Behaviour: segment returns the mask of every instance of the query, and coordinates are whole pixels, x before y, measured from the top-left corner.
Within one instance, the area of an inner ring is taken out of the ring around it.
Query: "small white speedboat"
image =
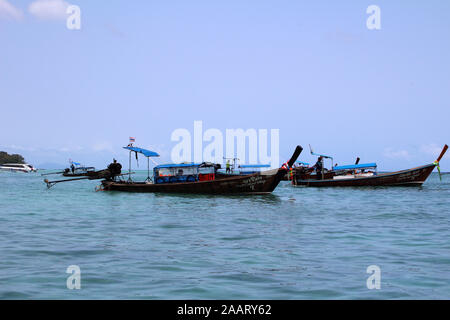
[[[31,165],[27,164],[2,164],[4,165],[0,165],[0,171],[22,172],[28,173],[30,172],[34,172],[38,171]]]

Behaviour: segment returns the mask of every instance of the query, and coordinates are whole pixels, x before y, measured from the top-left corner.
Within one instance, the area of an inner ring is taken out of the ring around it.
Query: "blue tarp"
[[[337,166],[332,169],[336,171],[341,170],[359,169],[360,169],[377,167],[377,164],[375,163],[369,163],[365,164],[349,165],[340,166]]]
[[[263,168],[270,167],[270,165],[266,164],[268,165],[262,164],[256,164],[254,165],[240,165],[239,168]]]
[[[300,161],[297,161],[297,163],[300,163],[298,164],[309,166],[309,163],[304,162]]]
[[[155,152],[148,150],[136,147],[122,147],[125,149],[136,152],[140,153],[147,157],[160,157],[158,156],[160,155]]]

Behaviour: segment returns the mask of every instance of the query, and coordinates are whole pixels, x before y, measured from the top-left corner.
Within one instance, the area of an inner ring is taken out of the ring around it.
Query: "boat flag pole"
[[[129,182],[133,181],[131,179],[131,156],[132,150],[130,150],[129,155],[129,173],[128,182]],[[128,147],[132,147],[134,142],[135,142],[135,138],[133,137],[129,137],[129,143]]]
[[[152,180],[150,178],[150,167],[149,163],[150,161],[150,157],[147,157],[148,163],[148,178],[147,176],[148,181]]]
[[[130,149],[129,156],[129,176],[128,181],[131,181],[131,152],[132,152]]]

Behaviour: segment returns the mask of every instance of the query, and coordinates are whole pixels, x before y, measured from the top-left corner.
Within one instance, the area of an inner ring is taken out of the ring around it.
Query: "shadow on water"
[[[180,193],[166,193],[162,192],[152,193],[132,193],[113,191],[103,191],[100,193],[113,197],[122,196],[127,195],[127,198],[133,198],[151,197],[157,199],[163,199],[167,200],[172,199],[175,201],[184,200],[240,200],[238,201],[246,200],[253,201],[261,203],[276,204],[281,203],[281,198],[277,195],[272,193],[270,194],[245,194],[247,195],[231,194],[228,195],[224,194],[202,194]]]
[[[268,203],[273,204],[280,203],[281,201],[280,197],[276,195],[272,194],[256,195],[258,194],[238,195],[229,195],[219,194],[215,195],[201,194],[190,194],[158,193],[154,193],[155,198],[161,198],[177,200],[183,199],[188,200],[224,200],[253,201],[263,203]]]

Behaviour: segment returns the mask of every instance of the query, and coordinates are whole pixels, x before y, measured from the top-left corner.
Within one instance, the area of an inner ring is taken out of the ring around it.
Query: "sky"
[[[380,170],[405,169],[434,161],[445,143],[450,143],[450,1],[365,1],[235,0],[103,1],[81,0],[0,0],[0,150],[24,155],[28,162],[38,166],[46,163],[67,164],[68,159],[103,168],[114,158],[126,164],[128,154],[121,147],[127,145],[129,137],[136,137],[136,145],[157,151],[161,156],[159,163],[170,162],[170,152],[177,143],[170,140],[172,132],[181,127],[193,132],[194,121],[202,120],[204,129],[280,129],[280,163],[288,160],[296,145],[301,144],[305,149],[299,160],[314,162],[307,147],[310,143],[316,152],[332,155],[339,164],[353,163],[357,156],[364,162],[377,162]],[[66,26],[67,14],[63,11],[71,3],[81,8],[81,30],[69,30]],[[365,23],[370,15],[365,12],[369,5],[378,5],[381,11],[381,30],[369,30]],[[441,160],[441,169],[450,171],[450,155]]]

